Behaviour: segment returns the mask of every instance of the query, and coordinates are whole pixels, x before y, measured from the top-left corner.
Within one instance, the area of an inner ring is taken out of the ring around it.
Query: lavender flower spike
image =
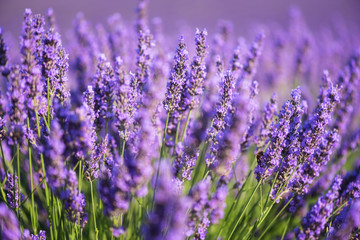
[[[296,235],[297,239],[301,240],[310,239],[318,239],[325,228],[327,222],[327,218],[329,218],[333,210],[334,206],[334,201],[338,198],[340,187],[342,181],[341,176],[337,175],[334,180],[329,191],[325,195],[320,197],[316,203],[302,220],[301,222],[302,230],[296,229]]]
[[[107,62],[104,54],[101,54],[98,59],[97,71],[94,80],[94,109],[96,118],[95,119],[95,124],[98,131],[104,127],[104,123],[110,120],[113,116],[114,91],[114,78],[113,80],[114,75],[113,70],[109,62]]]
[[[186,49],[185,41],[182,35],[179,40],[179,44],[174,58],[175,60],[175,65],[173,70],[170,74],[170,78],[167,87],[167,93],[165,99],[163,103],[165,110],[170,113],[174,113],[178,109],[182,91],[183,90],[183,86],[187,76],[187,70],[188,52]]]
[[[87,222],[87,213],[85,213],[85,209],[86,203],[84,194],[80,193],[79,192],[78,187],[78,183],[77,179],[76,174],[73,170],[69,170],[68,173],[67,184],[66,189],[63,193],[62,191],[61,197],[64,201],[65,207],[65,211],[66,209],[68,219],[73,222],[77,222],[75,223],[82,228],[84,228],[84,227]]]
[[[0,203],[0,235],[1,239],[12,240],[17,240],[21,239],[21,235],[19,223],[13,211],[10,210],[4,203]]]
[[[19,197],[21,198],[23,196],[19,196],[18,185],[17,183],[18,179],[19,178],[15,175],[17,174],[12,174],[8,173],[7,176],[7,180],[5,184],[5,192],[7,200],[8,203],[11,208],[15,209],[19,208]]]
[[[278,121],[273,125],[271,134],[271,139],[269,145],[263,155],[257,159],[258,164],[255,170],[255,174],[258,181],[262,180],[263,181],[270,176],[279,164],[281,159],[281,154],[283,150],[284,144],[285,139],[289,131],[290,123],[290,119],[293,113],[293,109],[290,101],[287,101],[282,107],[281,111],[279,113],[278,117]]]
[[[199,103],[199,99],[195,97],[203,94],[203,87],[204,81],[206,77],[206,71],[205,59],[207,52],[208,47],[206,43],[207,31],[205,28],[203,31],[196,29],[195,41],[196,45],[196,54],[191,65],[190,73],[187,90],[189,94],[192,98],[190,106],[191,109],[195,108]]]
[[[260,132],[259,136],[256,140],[257,145],[257,149],[260,150],[267,144],[267,140],[270,134],[271,129],[271,125],[277,112],[277,101],[276,94],[274,93],[271,98],[269,102],[266,105],[263,111],[264,113],[261,124]]]
[[[8,48],[6,44],[5,43],[3,36],[3,28],[0,27],[0,71],[3,72],[4,75],[6,75],[6,74],[3,68],[7,65],[8,61]]]

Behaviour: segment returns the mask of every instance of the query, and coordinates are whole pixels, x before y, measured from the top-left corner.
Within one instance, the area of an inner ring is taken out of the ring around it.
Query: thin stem
[[[232,230],[228,238],[227,239],[229,240],[231,238],[235,231],[237,227],[240,222],[240,221],[245,213],[253,197],[254,197],[255,193],[257,190],[261,183],[261,181],[258,181],[258,182],[250,197],[245,206],[235,225]]]
[[[17,159],[17,164],[18,180],[18,207],[19,205],[18,210],[18,216],[20,219],[20,213],[21,197],[20,192],[21,188],[20,173],[20,164],[19,149],[19,145],[18,143],[16,147]]]
[[[186,120],[185,127],[184,127],[181,139],[181,142],[183,142],[185,137],[186,133],[190,118],[191,114],[191,110],[192,110],[191,108],[188,112],[187,118]]]
[[[286,234],[288,228],[291,221],[292,216],[288,217],[288,220],[282,235],[281,240],[283,240]]]
[[[294,198],[296,196],[294,195],[285,205],[280,211],[273,219],[267,227],[262,234],[258,239],[259,240],[263,237],[270,228],[272,225],[279,217],[290,203]]]
[[[91,191],[91,195],[92,205],[93,213],[94,223],[96,235],[96,239],[98,239],[98,232],[99,232],[97,228],[96,219],[96,215],[94,198],[93,189],[93,183],[94,182],[90,181]]]

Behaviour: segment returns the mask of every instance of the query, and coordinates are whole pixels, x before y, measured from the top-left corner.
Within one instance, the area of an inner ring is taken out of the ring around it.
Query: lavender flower
[[[43,82],[41,82],[41,70],[39,65],[42,53],[41,44],[43,28],[41,18],[33,16],[30,9],[26,9],[25,14],[25,18],[23,24],[23,33],[20,39],[21,47],[22,61],[23,77],[26,82],[25,87],[25,91],[27,96],[27,100],[26,105],[29,110],[36,112],[41,115],[46,113],[46,99],[42,96],[43,90]]]
[[[174,113],[178,109],[182,91],[183,91],[184,81],[185,83],[187,75],[187,71],[188,51],[186,50],[186,46],[182,35],[179,40],[179,44],[174,58],[175,62],[174,68],[170,75],[170,79],[167,86],[167,93],[165,99],[163,103],[164,105],[164,109],[169,113]]]
[[[289,130],[284,141],[284,147],[281,154],[282,160],[283,158],[281,165],[277,167],[278,171],[278,175],[271,193],[271,197],[274,199],[282,193],[277,191],[284,185],[294,173],[297,163],[297,156],[300,150],[299,151],[300,144],[298,139],[299,135],[299,128],[301,124],[301,118],[304,110],[301,104],[301,94],[300,87],[296,89],[292,90],[290,103],[293,110],[291,115],[290,122]]]
[[[191,147],[185,146],[180,142],[176,147],[174,163],[174,175],[179,177],[177,178],[181,180],[182,181],[186,180],[190,181],[191,179],[192,172],[195,166],[195,163],[198,158],[199,152],[198,150]]]
[[[21,146],[24,141],[24,134],[25,130],[24,123],[26,117],[25,106],[25,100],[24,91],[25,83],[21,75],[20,68],[18,65],[14,65],[11,69],[9,77],[10,84],[11,84],[8,90],[7,95],[10,100],[10,105],[11,107],[9,113],[9,118],[12,124],[10,126],[8,134],[9,137],[7,142],[11,145],[15,145],[19,144]]]
[[[149,215],[144,226],[144,231],[143,233],[144,239],[167,239],[171,240],[184,239],[185,235],[184,230],[186,226],[186,211],[188,207],[188,202],[187,198],[182,196],[177,192],[172,183],[172,180],[170,166],[166,165],[163,160],[160,171],[154,202],[154,210]]]
[[[355,230],[360,228],[360,200],[355,200],[355,201],[351,203],[350,207],[346,207],[334,221],[332,225],[334,229],[333,230],[330,234],[328,239],[330,240],[341,239],[350,239],[351,236],[353,232],[357,232]]]
[[[189,237],[193,235],[197,239],[203,240],[206,238],[207,230],[210,224],[209,216],[210,212],[209,203],[209,194],[211,185],[210,180],[210,176],[203,181],[200,182],[191,189],[189,193],[189,197],[191,198],[191,205],[189,213],[187,220],[187,225],[188,229],[186,232],[186,236]]]
[[[227,177],[221,177],[217,185],[216,191],[211,198],[209,202],[209,206],[211,210],[210,216],[210,220],[212,224],[216,224],[224,217],[224,213],[226,206],[226,198],[228,194],[228,185],[227,187],[228,182]]]
[[[119,56],[115,60],[115,79],[116,91],[117,91],[115,99],[116,106],[114,110],[115,114],[115,124],[118,130],[119,135],[123,141],[127,141],[129,137],[129,129],[133,123],[133,117],[131,114],[134,110],[136,106],[136,102],[129,99],[129,95],[133,95],[130,91],[134,91],[130,86],[129,78],[125,75],[124,70],[123,61]]]
[[[256,140],[257,145],[257,149],[262,149],[267,143],[267,141],[271,131],[271,125],[277,112],[277,98],[275,93],[274,93],[271,98],[269,102],[266,105],[263,110],[264,113],[263,116],[261,123],[260,133],[257,139]]]
[[[289,131],[290,123],[290,119],[293,113],[293,109],[290,101],[287,101],[282,107],[281,111],[280,111],[278,116],[278,120],[272,128],[271,139],[269,145],[264,153],[257,160],[258,164],[255,170],[255,174],[258,181],[263,181],[270,176],[279,164],[281,159],[281,152],[282,154],[285,139]]]
[[[78,187],[78,183],[77,179],[76,174],[73,170],[68,170],[66,189],[62,192],[61,197],[64,201],[65,209],[67,214],[67,218],[71,221],[77,224],[78,227],[84,228],[84,227],[87,222],[87,213],[85,213],[85,208],[86,204],[85,197],[83,193],[79,193]]]
[[[324,230],[327,222],[327,218],[329,217],[333,210],[334,204],[334,200],[338,198],[338,194],[342,180],[340,176],[337,175],[334,180],[330,189],[325,195],[320,197],[316,203],[310,210],[307,214],[305,218],[301,220],[302,230],[296,229],[296,235],[297,239],[303,240],[308,239],[319,239],[323,230]]]
[[[21,235],[20,228],[18,221],[15,215],[4,203],[0,203],[0,235],[2,239],[13,240],[17,240],[21,239]]]
[[[147,185],[150,180],[153,171],[151,163],[153,157],[156,151],[153,147],[153,145],[155,142],[155,134],[148,111],[142,108],[138,111],[138,115],[135,120],[140,129],[136,132],[133,136],[128,145],[129,149],[126,153],[124,157],[124,162],[127,167],[132,180],[131,185],[131,192],[137,196],[142,197],[146,195],[148,190]]]
[[[106,61],[105,55],[101,54],[99,57],[96,74],[94,78],[94,109],[96,118],[95,119],[95,124],[98,131],[102,129],[104,125],[104,121],[108,122],[113,116],[114,88],[114,74],[110,63]]]
[[[301,148],[302,150],[300,156],[299,161],[302,162],[306,161],[309,156],[313,154],[315,150],[319,143],[319,139],[320,139],[325,130],[325,127],[328,123],[332,112],[334,108],[336,103],[339,102],[338,90],[337,87],[334,87],[330,79],[327,71],[324,71],[323,78],[323,86],[329,86],[327,89],[321,88],[319,95],[317,107],[311,119],[304,125],[300,139],[301,143]]]
[[[203,91],[203,87],[204,81],[206,77],[206,70],[205,59],[207,52],[208,47],[206,41],[207,34],[207,30],[200,31],[199,29],[196,29],[195,39],[196,49],[196,55],[193,60],[189,74],[189,78],[188,82],[187,91],[192,98],[190,105],[191,109],[195,108],[199,103],[197,96],[202,95]]]
[[[130,192],[129,185],[131,178],[129,174],[124,166],[120,166],[113,168],[110,176],[106,173],[105,169],[102,170],[102,174],[100,176],[99,187],[99,191],[102,201],[104,205],[104,214],[108,216],[117,216],[120,214],[124,213],[128,210],[129,206],[130,198]]]
[[[11,208],[15,209],[19,208],[19,198],[22,198],[21,193],[19,197],[19,194],[20,192],[18,188],[18,178],[16,174],[12,174],[8,173],[7,176],[7,180],[5,184],[5,188],[4,188],[7,200],[8,203]]]
[[[24,229],[23,235],[21,239],[24,240],[46,240],[46,232],[42,230],[40,230],[38,235],[30,234],[30,231],[28,229]]]

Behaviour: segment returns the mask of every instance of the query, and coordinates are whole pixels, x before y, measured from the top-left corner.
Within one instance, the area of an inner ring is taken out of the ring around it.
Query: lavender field
[[[0,27],[0,240],[122,239],[169,240],[194,239],[250,240],[255,239],[329,239],[360,239],[360,28],[339,19],[331,25],[314,31],[298,8],[290,8],[286,24],[262,24],[251,26],[252,37],[241,37],[231,21],[220,20],[208,29],[183,26],[180,34],[168,33],[161,18],[149,18],[152,1],[138,0],[133,22],[118,14],[109,15],[106,23],[91,22],[82,12],[76,15],[71,29],[61,29],[56,11],[50,9],[40,14],[28,8],[24,9],[20,38],[13,37]]]

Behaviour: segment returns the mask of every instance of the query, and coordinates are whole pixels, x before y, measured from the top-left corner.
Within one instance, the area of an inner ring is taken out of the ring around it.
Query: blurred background
[[[348,24],[352,24],[359,28],[360,22],[360,0],[303,0],[299,1],[279,0],[264,1],[260,0],[171,0],[151,0],[149,8],[149,18],[159,17],[163,20],[165,32],[169,34],[173,33],[176,34],[180,31],[179,27],[186,25],[192,28],[199,27],[199,28],[206,27],[210,33],[215,30],[218,19],[222,19],[231,20],[234,25],[234,30],[236,34],[246,35],[251,27],[257,23],[267,24],[275,22],[283,26],[287,26],[288,20],[288,10],[293,6],[297,6],[302,12],[307,23],[312,30],[317,30],[322,27],[329,25],[336,19],[342,18]],[[21,31],[21,22],[23,18],[24,8],[31,8],[34,13],[38,13],[45,14],[47,9],[51,7],[54,9],[61,32],[72,27],[73,20],[77,13],[81,11],[85,14],[85,17],[94,23],[105,23],[108,16],[118,12],[122,15],[123,19],[131,21],[135,18],[134,10],[136,6],[136,0],[61,0],[57,1],[51,0],[0,0],[0,26],[4,28],[5,32],[10,32],[17,37]]]

